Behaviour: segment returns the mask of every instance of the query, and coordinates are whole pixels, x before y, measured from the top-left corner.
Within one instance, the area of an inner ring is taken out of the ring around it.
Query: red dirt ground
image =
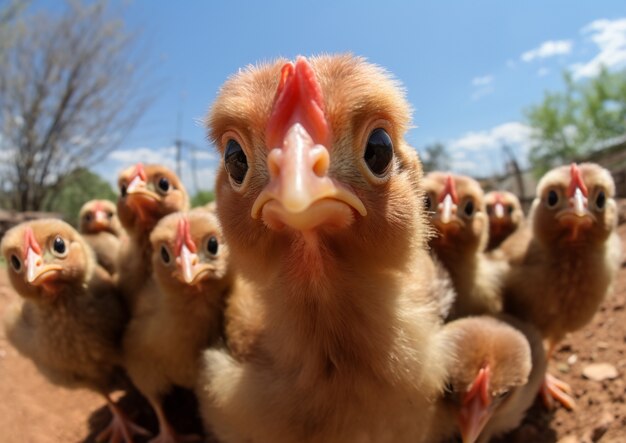
[[[550,365],[550,370],[573,387],[578,407],[573,413],[560,408],[552,413],[546,412],[538,402],[531,410],[522,426],[511,434],[500,439],[499,443],[619,443],[626,442],[626,384],[624,375],[626,371],[626,262],[619,273],[614,292],[604,303],[592,323],[563,342]],[[9,443],[92,442],[98,431],[102,429],[109,417],[104,400],[97,395],[87,391],[71,391],[51,385],[40,375],[29,361],[21,357],[7,341],[4,332],[0,332],[0,442]],[[194,413],[193,398],[184,393],[179,393],[167,403],[174,416],[174,425],[183,432],[198,430],[198,420]],[[122,400],[122,405],[137,422],[156,432],[156,423],[146,403],[136,394],[128,394]],[[608,362],[618,370],[618,378],[599,382],[585,379],[582,375],[583,368],[590,363]],[[5,271],[0,268],[0,317],[8,305],[17,297],[8,285]],[[626,246],[626,224],[618,229]]]

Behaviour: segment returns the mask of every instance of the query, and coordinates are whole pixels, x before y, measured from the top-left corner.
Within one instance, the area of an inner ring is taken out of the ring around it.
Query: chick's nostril
[[[268,155],[267,163],[268,165],[268,170],[271,178],[279,177],[283,162],[284,156],[282,149],[272,149]]]
[[[323,177],[327,174],[330,162],[330,159],[328,151],[325,147],[320,145],[317,145],[312,148],[310,152],[310,156],[312,167],[313,172],[319,177]]]

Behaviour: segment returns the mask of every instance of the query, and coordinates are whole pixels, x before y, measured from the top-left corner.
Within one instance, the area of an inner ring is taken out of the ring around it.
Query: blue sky
[[[113,182],[119,169],[137,160],[173,163],[172,141],[176,138],[178,114],[182,116],[181,137],[198,146],[199,182],[201,188],[212,188],[216,156],[206,141],[204,130],[197,121],[203,117],[224,80],[240,67],[279,56],[291,57],[321,53],[353,52],[387,68],[405,85],[408,98],[414,109],[413,121],[415,126],[408,134],[408,141],[418,149],[431,142],[441,141],[449,147],[457,171],[479,175],[502,170],[501,142],[510,143],[523,157],[528,146],[529,129],[524,123],[524,109],[541,101],[544,91],[562,89],[562,70],[571,68],[581,81],[594,74],[601,61],[615,69],[626,67],[626,1],[487,1],[457,2],[361,1],[320,0],[313,2],[189,1],[136,0],[126,5],[124,15],[131,28],[140,28],[153,67],[145,80],[155,97],[153,106],[118,150],[95,169]],[[186,173],[185,182],[194,189],[190,174]],[[51,8],[55,2],[44,1],[38,5]]]

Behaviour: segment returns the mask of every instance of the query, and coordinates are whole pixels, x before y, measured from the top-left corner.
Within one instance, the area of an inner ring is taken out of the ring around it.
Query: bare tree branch
[[[34,14],[26,17],[14,27],[12,44],[6,52],[0,77],[0,153],[5,165],[0,171],[5,193],[10,193],[12,205],[19,210],[39,210],[47,199],[64,183],[66,176],[76,169],[89,166],[101,160],[118,145],[140,118],[150,101],[141,82],[146,57],[137,57],[137,35],[127,30],[119,19],[112,18],[105,1],[86,4],[70,1],[62,15]],[[139,60],[139,65],[130,61]]]

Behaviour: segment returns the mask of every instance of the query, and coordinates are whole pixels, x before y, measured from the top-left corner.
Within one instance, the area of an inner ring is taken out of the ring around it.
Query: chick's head
[[[174,213],[163,218],[157,225],[151,234],[150,238],[153,250],[152,262],[155,275],[160,284],[167,289],[169,293],[177,296],[189,292],[194,288],[199,292],[208,286],[222,280],[227,277],[229,268],[228,264],[229,252],[224,240],[216,215],[203,209],[198,209],[187,213]]]
[[[558,167],[548,172],[540,181],[537,188],[537,196],[533,204],[531,218],[535,235],[544,245],[601,243],[607,240],[617,223],[617,207],[614,199],[615,185],[610,173],[598,165],[590,163]]]
[[[120,228],[116,205],[112,202],[108,200],[90,200],[84,204],[79,212],[79,231],[84,234],[93,234],[106,231],[116,235],[120,232]]]
[[[119,217],[122,224],[128,231],[150,231],[159,219],[170,213],[187,210],[189,206],[188,195],[181,181],[174,172],[161,165],[145,165],[139,164],[128,168],[120,173],[118,180],[119,196],[117,205]]]
[[[488,220],[486,215],[483,190],[477,181],[469,177],[440,172],[431,172],[424,179],[423,187],[426,193],[425,204],[437,233],[431,242],[435,248],[460,248],[471,253],[481,250],[485,247],[488,233]]]
[[[11,229],[5,234],[0,247],[7,264],[7,268],[11,284],[22,297],[40,299],[53,299],[62,292],[69,288],[85,286],[92,274],[95,265],[92,251],[77,231],[63,221],[54,219],[44,219],[23,223]]]
[[[301,259],[291,261],[291,267],[302,266],[302,271],[315,266],[314,261],[357,255],[361,260],[378,259],[383,255],[401,261],[412,245],[423,242],[428,234],[424,224],[419,183],[423,172],[415,151],[404,140],[410,117],[410,109],[397,82],[381,68],[352,55],[299,57],[295,62],[283,60],[242,70],[225,83],[208,117],[209,134],[222,156],[222,166],[218,174],[216,188],[218,212],[230,246],[244,267],[266,273],[271,261],[258,259],[259,249],[267,257],[292,257],[297,254]],[[309,262],[306,256],[318,256]]]

